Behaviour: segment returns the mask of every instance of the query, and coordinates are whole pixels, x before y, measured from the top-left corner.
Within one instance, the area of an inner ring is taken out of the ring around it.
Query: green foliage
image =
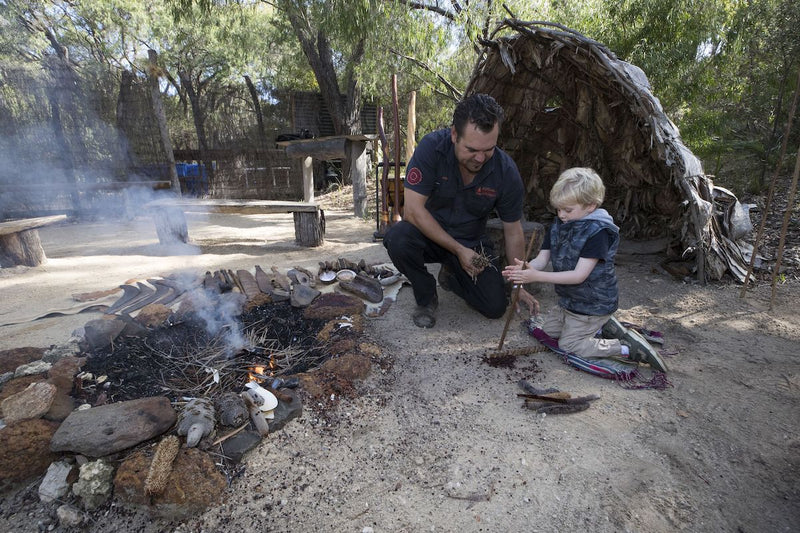
[[[318,79],[299,43],[297,30],[303,31],[320,50],[329,47],[339,91],[358,90],[364,99],[384,107],[387,133],[392,130],[391,75],[397,73],[400,129],[405,130],[408,98],[413,90],[417,97],[417,136],[449,124],[454,102],[468,82],[482,42],[501,19],[510,15],[503,3],[376,0],[171,0],[166,3],[131,0],[28,0],[0,2],[0,114],[5,128],[19,128],[48,118],[48,65],[56,54],[46,30],[66,49],[81,86],[81,109],[104,124],[114,124],[121,71],[131,69],[141,81],[148,72],[147,48],[157,50],[169,123],[176,147],[196,147],[197,135],[180,72],[188,75],[198,92],[206,132],[215,147],[228,146],[252,135],[256,122],[244,75],[255,83],[270,130],[287,129],[287,95],[294,90],[318,90]],[[522,20],[546,20],[561,23],[607,45],[621,58],[643,68],[668,116],[679,126],[685,142],[704,162],[706,171],[737,192],[762,189],[764,177],[775,165],[796,80],[800,50],[800,3],[789,0],[618,0],[521,0],[507,6],[509,11]],[[109,155],[101,146],[107,135],[102,127],[73,119],[89,149]],[[796,152],[800,130],[796,123],[788,153]]]

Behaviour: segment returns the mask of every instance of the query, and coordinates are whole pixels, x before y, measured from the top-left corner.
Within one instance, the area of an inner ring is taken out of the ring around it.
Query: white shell
[[[319,280],[325,283],[329,283],[335,281],[337,276],[336,272],[335,272],[331,270],[327,270],[320,273],[319,274]]]
[[[349,281],[355,278],[357,274],[353,271],[348,269],[342,269],[337,272],[336,276],[339,281]]]
[[[251,381],[246,384],[246,387],[251,389],[259,395],[264,401],[260,408],[262,412],[271,411],[275,409],[278,405],[278,401],[276,397],[272,393],[261,387],[256,383]]]

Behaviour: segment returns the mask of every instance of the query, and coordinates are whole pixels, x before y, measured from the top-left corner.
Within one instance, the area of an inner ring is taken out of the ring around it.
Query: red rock
[[[59,424],[39,419],[33,419],[16,423],[0,430],[0,491],[5,491],[16,483],[44,474],[51,463],[59,457],[50,451],[50,442]]]
[[[218,469],[209,455],[195,448],[183,448],[179,452],[172,466],[172,473],[169,475],[165,489],[158,495],[149,495],[145,493],[144,486],[152,460],[152,451],[138,451],[124,461],[118,468],[114,481],[114,494],[118,501],[125,505],[137,508],[143,508],[158,516],[171,520],[182,520],[201,513],[210,506],[219,503],[227,487],[226,478]]]

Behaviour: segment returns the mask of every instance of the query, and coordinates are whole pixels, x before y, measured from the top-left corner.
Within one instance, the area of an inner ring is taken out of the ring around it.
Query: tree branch
[[[431,67],[423,61],[408,55],[402,53],[394,49],[390,48],[390,51],[398,56],[411,62],[426,71],[434,75],[445,87],[449,92],[449,97],[457,101],[461,99],[464,94],[459,90],[448,80],[441,74],[437,72]]]

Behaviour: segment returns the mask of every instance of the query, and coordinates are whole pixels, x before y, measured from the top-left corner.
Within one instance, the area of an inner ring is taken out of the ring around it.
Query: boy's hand
[[[509,265],[505,267],[502,273],[503,277],[516,284],[522,284],[537,281],[534,276],[535,276],[536,271],[529,267],[524,269],[523,268],[524,262],[514,258],[514,265]]]
[[[524,288],[520,287],[519,290],[519,299],[517,312],[520,312],[521,303],[526,305],[531,315],[535,315],[539,314],[540,310],[540,305],[538,301],[531,294],[527,292]]]

